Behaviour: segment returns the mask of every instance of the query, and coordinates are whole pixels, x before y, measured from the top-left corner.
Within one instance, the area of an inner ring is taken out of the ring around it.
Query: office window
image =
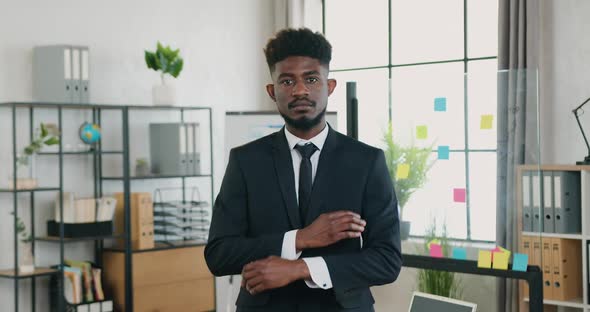
[[[412,143],[422,147],[432,148],[431,158],[436,161],[428,175],[428,183],[411,197],[404,210],[404,219],[412,223],[411,235],[422,237],[433,219],[440,225],[444,222],[451,238],[472,241],[495,241],[496,181],[496,133],[495,120],[496,108],[498,1],[436,0],[379,0],[367,2],[350,0],[324,0],[324,32],[334,47],[331,77],[338,79],[338,87],[330,99],[330,108],[339,111],[339,125],[345,130],[345,89],[347,81],[356,81],[359,104],[359,140],[383,148],[382,137],[389,121],[393,124],[394,140],[404,145]],[[448,159],[438,159],[438,146],[448,147]],[[418,138],[417,127],[427,126],[427,138]],[[444,98],[444,109],[435,106],[435,99]],[[464,191],[466,195],[464,203],[454,195]]]

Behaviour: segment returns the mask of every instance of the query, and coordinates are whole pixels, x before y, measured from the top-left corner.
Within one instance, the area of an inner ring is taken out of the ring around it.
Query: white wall
[[[151,87],[159,82],[158,74],[146,68],[143,56],[144,49],[154,50],[157,39],[180,50],[185,60],[185,67],[176,83],[178,102],[185,106],[211,106],[214,112],[213,121],[216,165],[214,169],[215,189],[219,188],[224,169],[223,159],[224,115],[225,110],[245,110],[270,109],[275,106],[267,98],[263,85],[268,81],[268,70],[265,63],[262,48],[274,30],[274,9],[272,0],[219,0],[213,1],[171,0],[167,1],[145,0],[117,1],[111,0],[95,2],[66,0],[44,1],[6,1],[2,0],[0,14],[0,101],[32,101],[32,46],[48,44],[72,44],[89,46],[91,55],[91,102],[96,103],[121,104],[151,104]],[[12,201],[10,195],[0,195],[0,227],[0,270],[13,266],[12,220],[9,216]],[[45,266],[59,261],[57,245],[37,243],[37,262]],[[13,283],[9,280],[0,280],[0,300],[3,311],[13,311]],[[66,256],[92,258],[92,243],[68,245]],[[37,311],[48,311],[47,279],[41,278],[38,283]],[[37,205],[37,219],[49,217],[52,197],[40,195]],[[91,166],[89,160],[73,160],[68,157],[67,161],[89,169],[74,171],[81,181],[88,181]],[[20,289],[21,311],[30,310],[29,284],[25,281]],[[3,132],[11,125],[7,109],[0,111],[0,123]],[[8,136],[3,135],[0,141],[0,155],[11,153]],[[8,174],[5,162],[0,168],[0,178],[3,182]],[[18,210],[21,215],[27,217],[29,212],[23,207]],[[70,185],[76,185],[75,178],[70,173]],[[81,114],[73,114],[72,119],[86,117]],[[19,133],[24,138],[29,134]]]
[[[572,164],[584,158],[588,152],[572,112],[574,108],[590,97],[590,39],[588,35],[590,31],[590,21],[587,17],[590,13],[590,1],[584,0],[569,0],[565,1],[549,0],[543,0],[541,8],[541,44],[539,73],[540,83],[542,162],[547,163]],[[580,118],[586,133],[590,135],[590,103],[584,108],[588,113]]]

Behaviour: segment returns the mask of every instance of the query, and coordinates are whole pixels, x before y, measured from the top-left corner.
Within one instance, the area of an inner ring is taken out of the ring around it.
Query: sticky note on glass
[[[443,257],[442,246],[439,244],[431,244],[430,247],[430,256],[433,257],[437,258],[441,258]]]
[[[462,188],[455,188],[453,192],[454,203],[455,202],[465,203],[466,201],[466,189]]]
[[[446,110],[446,98],[444,97],[439,97],[434,99],[434,110],[438,112],[445,112]]]
[[[396,177],[398,179],[407,179],[409,175],[409,172],[410,168],[409,164],[401,164],[397,166]]]
[[[510,253],[506,252],[495,252],[494,255],[493,263],[493,267],[494,269],[507,270],[508,268],[508,263],[510,255]]]
[[[416,135],[417,139],[427,139],[428,135],[428,130],[427,126],[423,125],[421,125],[416,127]]]
[[[455,247],[452,252],[452,258],[455,259],[462,260],[466,260],[467,258],[467,252],[465,248],[461,248]]]
[[[449,158],[450,149],[449,146],[438,146],[438,159],[441,160],[448,160]]]
[[[491,251],[487,251],[481,250],[479,251],[478,262],[478,267],[481,268],[491,268],[492,263],[491,259],[492,253]]]
[[[484,130],[492,129],[493,125],[493,115],[482,115],[481,118],[480,124],[480,128]]]
[[[431,245],[436,244],[441,245],[441,244],[440,240],[436,239],[431,240],[428,244],[427,242],[427,245],[428,249],[430,250]]]
[[[525,272],[527,271],[528,263],[528,255],[526,254],[515,253],[514,255],[513,262],[512,270]]]

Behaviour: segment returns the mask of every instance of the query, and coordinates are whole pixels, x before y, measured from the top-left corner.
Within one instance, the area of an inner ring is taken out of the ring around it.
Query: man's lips
[[[290,103],[289,102],[288,108],[291,109],[302,107],[313,107],[316,105],[313,102],[304,100],[299,100],[301,101],[297,101]]]

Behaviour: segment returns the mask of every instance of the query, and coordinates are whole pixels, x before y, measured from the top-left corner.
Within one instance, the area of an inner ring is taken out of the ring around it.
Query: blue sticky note
[[[446,98],[444,97],[434,98],[434,110],[438,112],[445,112],[446,110]]]
[[[513,261],[512,270],[525,272],[527,271],[528,261],[528,256],[527,254],[523,254],[515,253],[513,257]]]
[[[438,146],[438,159],[442,159],[447,160],[449,159],[449,154],[450,150],[449,146]]]
[[[452,258],[455,259],[461,260],[465,260],[467,259],[466,250],[465,248],[460,248],[454,247],[452,253]]]

